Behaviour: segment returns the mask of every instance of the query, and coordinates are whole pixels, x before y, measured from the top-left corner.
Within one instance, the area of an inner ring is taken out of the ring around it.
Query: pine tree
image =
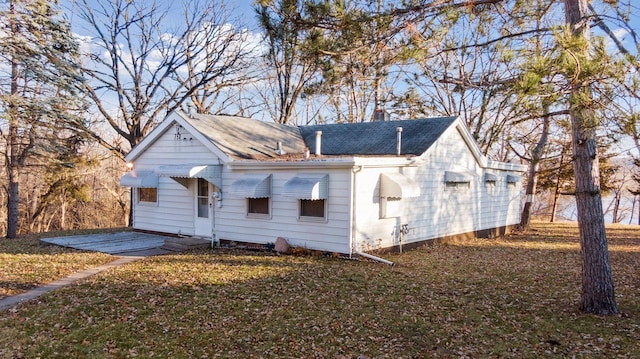
[[[76,63],[77,47],[67,22],[59,16],[56,1],[36,0],[10,0],[2,3],[0,10],[0,25],[4,29],[0,34],[0,102],[0,114],[3,120],[1,129],[4,164],[7,174],[7,238],[15,238],[18,231],[19,207],[19,181],[22,171],[31,166],[42,166],[55,161],[59,154],[67,151],[69,142],[81,141],[83,125],[81,118],[73,114],[83,106],[73,89],[82,81]]]
[[[567,37],[565,52],[568,57],[567,64],[574,64],[566,68],[566,77],[571,79],[571,91],[569,97],[573,155],[574,159],[575,192],[578,215],[582,261],[582,290],[579,307],[583,312],[605,315],[614,314],[618,312],[610,263],[603,215],[596,136],[597,121],[591,89],[588,85],[589,76],[594,76],[594,68],[598,65],[592,61],[589,44],[590,30],[587,13],[588,0],[565,0],[565,16],[570,36]]]
[[[303,46],[308,40],[308,26],[300,21],[304,17],[302,0],[262,0],[256,2],[256,12],[259,23],[263,31],[267,49],[264,57],[274,75],[268,85],[267,94],[262,95],[266,103],[273,104],[268,108],[275,123],[290,124],[294,119],[296,104],[309,82],[318,68],[318,63],[312,58],[303,54]]]

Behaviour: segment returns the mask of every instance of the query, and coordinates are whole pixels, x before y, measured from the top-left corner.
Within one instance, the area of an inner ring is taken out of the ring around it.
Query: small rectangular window
[[[470,188],[470,182],[446,182],[445,184],[447,189],[451,189],[456,190],[466,189]]]
[[[266,197],[264,198],[247,198],[247,206],[248,210],[247,211],[248,215],[270,215],[270,198]]]
[[[300,199],[300,217],[306,217],[325,218],[325,206],[326,200],[322,199],[316,200],[308,200]]]
[[[380,218],[393,218],[400,217],[403,212],[403,205],[404,203],[402,199],[398,198],[386,197],[382,197],[380,200]]]
[[[138,188],[138,201],[141,202],[153,203],[157,203],[157,188]]]

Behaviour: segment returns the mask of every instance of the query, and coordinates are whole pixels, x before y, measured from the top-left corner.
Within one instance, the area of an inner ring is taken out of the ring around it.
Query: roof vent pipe
[[[398,127],[396,128],[397,134],[397,154],[398,156],[401,155],[402,134],[403,129],[402,127]]]
[[[321,152],[321,147],[322,131],[316,131],[315,151],[315,155],[321,156],[319,155],[323,154]]]
[[[287,153],[283,150],[282,143],[281,141],[277,141],[277,145],[276,152],[278,155],[283,155]]]

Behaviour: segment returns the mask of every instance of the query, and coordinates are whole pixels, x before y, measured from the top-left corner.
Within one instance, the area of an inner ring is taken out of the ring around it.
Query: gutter
[[[406,157],[387,157],[374,156],[370,157],[342,157],[334,158],[312,159],[277,160],[278,159],[266,160],[232,160],[225,163],[230,169],[290,169],[295,167],[304,168],[345,168],[357,166],[364,166],[374,168],[379,168],[404,166],[411,167],[419,166],[419,162],[418,157],[414,156]]]
[[[487,165],[486,168],[488,169],[492,169],[508,171],[525,172],[527,171],[528,167],[527,165],[519,164],[515,163],[501,162],[497,161],[489,160]]]
[[[276,161],[278,160],[271,161],[257,160],[235,161],[228,162],[226,165],[232,169],[280,169],[303,168],[349,168],[354,166],[355,162],[351,157],[347,159],[333,160],[313,160],[291,161]]]

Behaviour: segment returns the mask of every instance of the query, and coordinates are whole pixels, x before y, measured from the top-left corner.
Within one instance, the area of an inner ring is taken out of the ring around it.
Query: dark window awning
[[[271,196],[271,174],[246,174],[241,177],[232,183],[228,192],[233,195],[248,198],[266,198]]]
[[[498,181],[498,177],[496,174],[492,173],[485,173],[484,176],[484,181],[487,182],[496,182]]]
[[[470,183],[473,177],[471,174],[463,172],[447,171],[445,171],[445,182],[452,183]]]
[[[160,177],[170,177],[186,187],[188,187],[188,182],[184,181],[185,179],[200,178],[204,179],[220,188],[222,187],[221,179],[222,169],[222,165],[164,165],[155,169],[155,174]]]
[[[123,175],[120,179],[120,186],[124,187],[143,188],[158,188],[158,178],[153,171],[139,171],[133,170]]]
[[[404,175],[399,173],[384,173],[380,175],[380,196],[388,198],[403,198],[420,197],[420,189],[417,183]]]
[[[521,177],[519,176],[511,175],[507,175],[506,177],[507,183],[512,184],[513,184],[517,183],[521,181]]]
[[[291,179],[285,183],[282,195],[286,197],[292,197],[298,199],[316,200],[328,198],[328,175],[324,174],[317,175],[315,174],[310,174],[306,175],[299,175]]]

